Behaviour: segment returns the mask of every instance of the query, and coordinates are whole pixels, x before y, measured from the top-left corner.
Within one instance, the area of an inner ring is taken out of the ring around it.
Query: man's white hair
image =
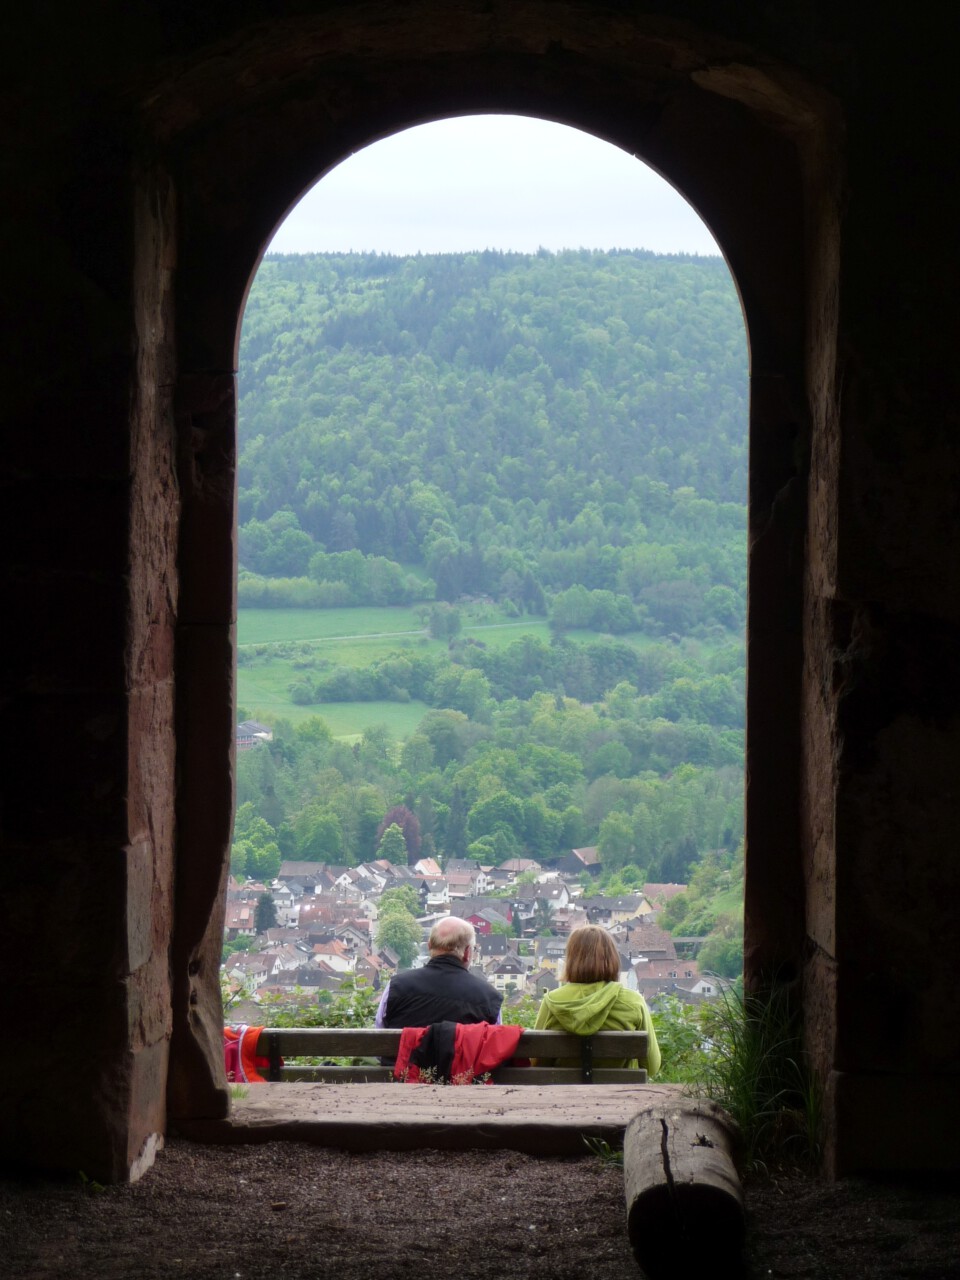
[[[463,961],[468,948],[474,948],[476,937],[475,929],[469,921],[453,916],[447,916],[435,923],[431,930],[428,941],[428,947],[431,953],[444,954],[453,954]]]

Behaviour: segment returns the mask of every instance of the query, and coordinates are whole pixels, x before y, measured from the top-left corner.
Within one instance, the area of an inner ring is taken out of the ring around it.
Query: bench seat
[[[492,1073],[493,1083],[516,1085],[646,1083],[647,1035],[646,1031],[601,1031],[587,1038],[560,1031],[523,1030],[515,1057]],[[393,1079],[392,1068],[375,1063],[353,1065],[280,1063],[282,1059],[305,1058],[395,1058],[399,1052],[401,1029],[356,1028],[265,1028],[259,1037],[257,1054],[270,1060],[269,1081],[313,1081],[346,1083],[387,1082]],[[595,1067],[593,1062],[613,1059],[637,1059],[638,1068]],[[530,1065],[529,1059],[576,1059],[578,1066]]]

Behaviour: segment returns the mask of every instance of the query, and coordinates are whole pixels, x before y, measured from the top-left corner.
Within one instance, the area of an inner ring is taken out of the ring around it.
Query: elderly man
[[[445,1021],[456,1023],[500,1023],[502,996],[489,983],[468,972],[476,941],[475,928],[467,921],[451,915],[437,922],[431,930],[428,943],[431,958],[424,967],[399,973],[389,981],[382,995],[375,1022],[376,1026],[389,1028],[422,1027]]]

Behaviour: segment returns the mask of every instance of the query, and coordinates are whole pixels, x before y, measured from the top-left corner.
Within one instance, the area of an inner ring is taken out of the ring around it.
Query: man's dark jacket
[[[451,954],[441,954],[432,957],[423,968],[401,972],[390,980],[384,1024],[387,1028],[421,1027],[443,1021],[467,1023],[497,1022],[503,997],[489,983],[469,972],[458,958]]]

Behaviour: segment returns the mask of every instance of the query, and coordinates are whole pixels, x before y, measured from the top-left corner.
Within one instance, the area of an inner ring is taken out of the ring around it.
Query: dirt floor
[[[173,1139],[139,1184],[102,1189],[79,1180],[68,1183],[0,1180],[0,1276],[81,1280],[188,1278],[192,1280],[391,1280],[395,1277],[535,1277],[539,1280],[611,1280],[640,1275],[627,1238],[622,1169],[591,1156],[578,1160],[541,1159],[510,1152],[348,1154],[291,1142],[215,1148]],[[953,1280],[960,1277],[960,1184],[897,1185],[850,1180],[829,1186],[793,1171],[747,1182],[748,1239],[741,1275],[749,1280]],[[708,1239],[683,1246],[699,1253],[698,1275],[735,1275],[711,1255]]]

